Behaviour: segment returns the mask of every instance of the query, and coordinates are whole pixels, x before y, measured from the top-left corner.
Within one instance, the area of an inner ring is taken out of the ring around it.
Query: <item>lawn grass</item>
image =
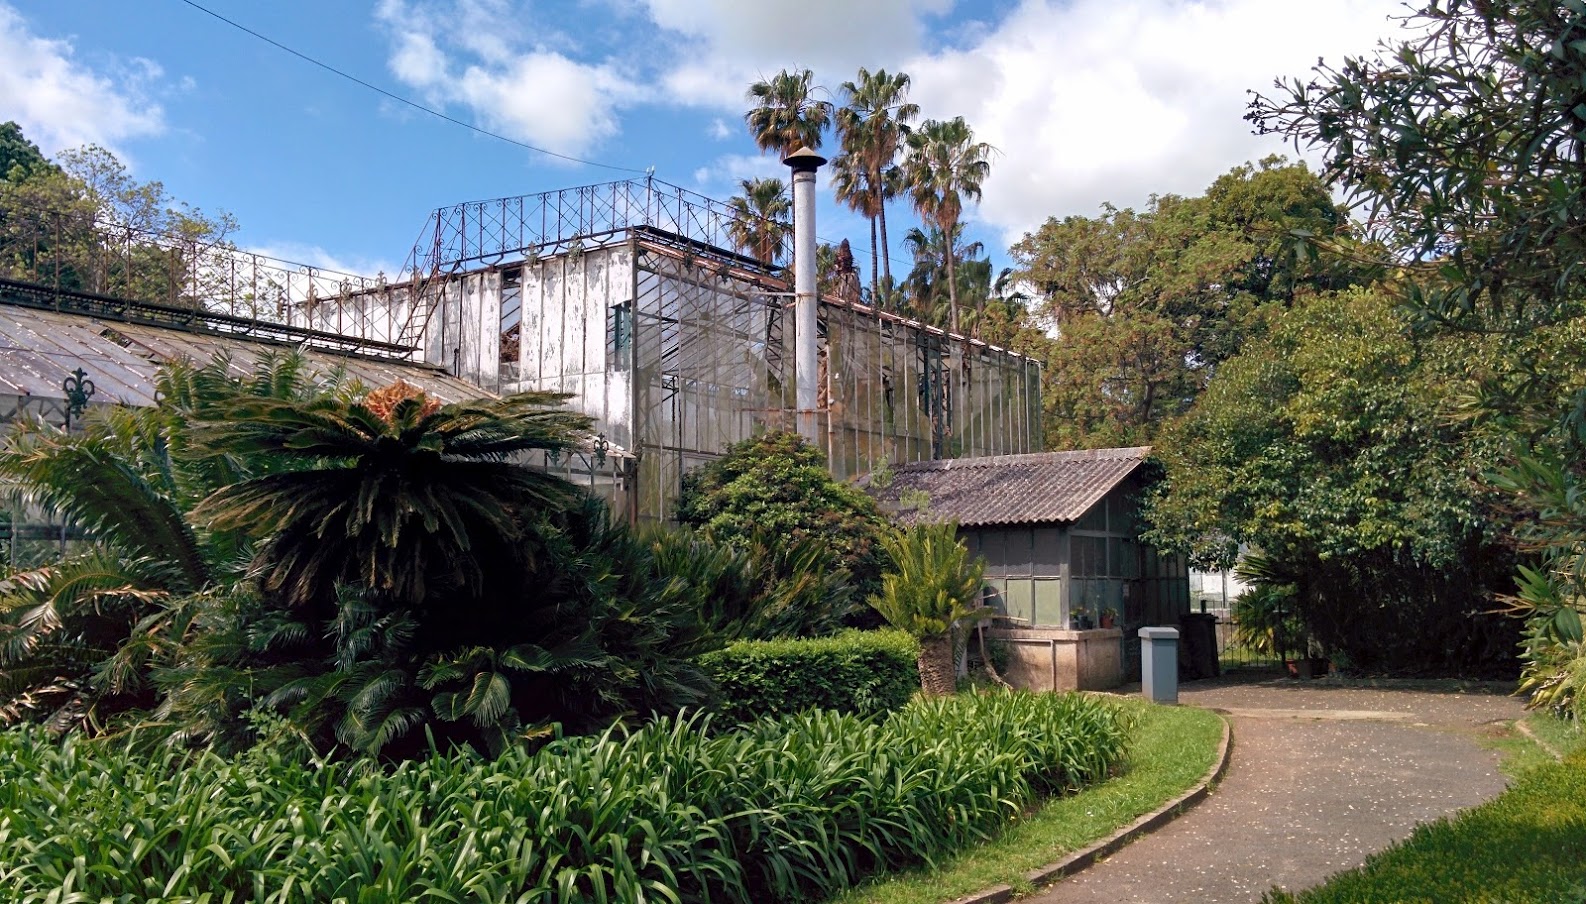
[[[1362,867],[1337,874],[1323,885],[1295,894],[1275,891],[1262,899],[1267,904],[1365,904],[1373,901],[1412,904],[1586,904],[1586,750],[1579,749],[1561,762],[1547,762],[1520,775],[1503,794],[1488,803],[1418,827],[1408,839],[1368,859]]]
[[[1040,809],[1016,823],[994,841],[939,864],[936,868],[896,874],[861,886],[833,900],[835,904],[938,904],[1003,883],[1028,891],[1025,874],[1099,840],[1182,793],[1196,783],[1212,765],[1221,735],[1222,719],[1214,713],[1196,708],[1154,706],[1136,698],[1119,701],[1138,716],[1139,728],[1124,775],[1070,797],[1048,800]]]
[[[1586,727],[1579,722],[1561,719],[1547,712],[1534,712],[1523,719],[1527,728],[1547,747],[1561,755],[1566,756],[1578,750],[1586,749]]]

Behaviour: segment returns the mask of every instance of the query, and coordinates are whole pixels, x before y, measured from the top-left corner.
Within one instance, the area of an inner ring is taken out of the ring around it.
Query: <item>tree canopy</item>
[[[1302,164],[1269,157],[1256,165],[1236,166],[1197,197],[1157,196],[1144,212],[1108,207],[1100,217],[1053,218],[1012,246],[1017,276],[1037,289],[1037,314],[1055,328],[1060,338],[1047,350],[1044,392],[1049,447],[1057,448],[1150,443],[1163,422],[1188,410],[1218,365],[1262,333],[1272,309],[1288,305],[1297,297],[1350,284],[1358,273],[1315,254],[1299,234],[1330,237],[1348,235],[1351,226],[1322,181]]]
[[[867,493],[832,478],[823,453],[792,432],[770,432],[729,446],[724,456],[685,475],[676,518],[683,524],[708,530],[717,541],[744,546],[769,537],[776,543],[811,541],[824,548],[830,567],[846,568],[863,595],[876,587],[885,559],[877,544],[886,522]]]
[[[1500,455],[1502,442],[1489,431],[1448,415],[1469,384],[1468,369],[1492,354],[1479,340],[1466,337],[1417,337],[1395,310],[1395,298],[1375,290],[1357,289],[1301,301],[1277,319],[1270,333],[1224,364],[1190,413],[1164,430],[1156,454],[1166,467],[1169,487],[1148,506],[1152,540],[1168,548],[1195,548],[1205,564],[1230,565],[1236,544],[1259,550],[1272,582],[1295,585],[1302,621],[1324,647],[1367,669],[1479,670],[1507,660],[1515,635],[1488,611],[1492,594],[1507,589],[1512,558],[1493,523],[1494,510],[1479,477]]]
[[[1577,333],[1586,303],[1586,108],[1586,0],[1525,0],[1499,4],[1478,0],[1422,0],[1407,23],[1406,37],[1335,67],[1319,65],[1309,77],[1279,81],[1271,95],[1256,95],[1248,117],[1261,128],[1323,151],[1326,176],[1343,186],[1366,216],[1376,248],[1341,242],[1338,251],[1391,266],[1408,307],[1425,320],[1463,330],[1513,334],[1519,338],[1481,377],[1468,408],[1511,436],[1510,456],[1489,476],[1513,501],[1506,527],[1538,562],[1520,572],[1515,608],[1528,616],[1525,686],[1535,702],[1586,715],[1586,652],[1580,625],[1586,602],[1586,395],[1578,341],[1553,342]]]

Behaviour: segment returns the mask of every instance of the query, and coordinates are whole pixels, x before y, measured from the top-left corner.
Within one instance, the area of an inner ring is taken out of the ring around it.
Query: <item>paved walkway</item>
[[[1294,891],[1317,884],[1336,871],[1359,865],[1367,856],[1408,835],[1416,824],[1489,800],[1505,787],[1496,753],[1479,745],[1479,736],[1503,731],[1501,724],[1522,715],[1521,702],[1498,689],[1447,682],[1303,682],[1278,678],[1249,684],[1225,679],[1183,685],[1181,703],[1228,710],[1233,723],[1233,756],[1225,779],[1207,800],[1162,830],[1134,842],[1110,858],[1028,900],[1042,904],[1176,904],[1180,902],[1250,904],[1275,885]]]

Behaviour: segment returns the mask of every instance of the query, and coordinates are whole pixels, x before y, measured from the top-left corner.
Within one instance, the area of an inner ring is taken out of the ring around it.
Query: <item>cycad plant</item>
[[[160,404],[148,409],[98,409],[79,432],[68,433],[40,423],[18,423],[0,449],[0,476],[29,504],[52,510],[81,528],[90,548],[48,565],[13,575],[0,586],[0,721],[41,720],[59,730],[109,728],[120,714],[146,709],[156,698],[151,672],[170,658],[202,611],[237,587],[252,534],[249,524],[233,530],[208,530],[195,523],[189,513],[198,499],[238,478],[270,470],[276,464],[259,456],[194,454],[190,440],[192,423],[234,399],[335,397],[342,390],[338,374],[312,376],[302,355],[290,352],[262,357],[252,372],[238,378],[230,361],[221,356],[201,366],[179,363],[163,368],[155,381]]]
[[[957,539],[955,522],[917,524],[883,538],[882,545],[890,560],[890,570],[883,575],[881,592],[870,599],[871,604],[890,624],[915,636],[920,642],[919,670],[923,689],[927,696],[948,696],[956,690],[956,666],[953,653],[955,629],[991,615],[993,610],[977,605],[982,591],[983,561],[970,558],[967,548]]]
[[[199,447],[215,455],[268,455],[298,466],[236,483],[202,501],[195,514],[213,530],[253,529],[268,537],[254,559],[265,590],[294,605],[331,601],[335,585],[344,583],[401,603],[420,604],[436,591],[477,592],[494,553],[512,550],[523,538],[523,513],[568,507],[579,491],[563,478],[518,464],[514,457],[533,450],[566,451],[580,443],[590,419],[560,407],[566,395],[537,392],[443,405],[402,381],[360,400],[322,399],[301,403],[272,399],[241,399],[194,432]]]
[[[559,653],[529,595],[538,590],[529,578],[546,557],[545,518],[579,505],[584,495],[568,481],[520,463],[522,454],[535,450],[566,451],[582,442],[589,419],[559,406],[566,396],[539,392],[444,405],[402,382],[353,399],[238,400],[195,430],[195,446],[212,456],[272,456],[290,467],[224,487],[201,502],[194,514],[212,531],[254,530],[262,537],[251,560],[258,600],[226,616],[226,624],[171,676],[173,706],[204,705],[242,683],[264,704],[284,710],[316,740],[374,753],[410,754],[422,746],[412,729],[434,717],[440,737],[497,749],[537,714],[520,712],[533,678],[577,661],[602,669],[607,658],[572,631]]]

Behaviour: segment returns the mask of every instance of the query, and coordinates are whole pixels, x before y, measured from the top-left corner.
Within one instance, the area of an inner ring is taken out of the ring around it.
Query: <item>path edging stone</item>
[[[1551,744],[1540,737],[1526,723],[1523,717],[1515,720],[1513,724],[1519,733],[1523,735],[1556,760],[1563,761],[1563,756],[1562,752],[1554,748]]]
[[[1112,835],[1066,856],[1055,862],[1027,873],[1026,880],[1038,888],[1051,884],[1065,877],[1079,872],[1117,851],[1138,838],[1162,828],[1207,797],[1211,788],[1221,781],[1231,760],[1232,740],[1231,720],[1220,710],[1214,709],[1222,723],[1222,733],[1216,758],[1212,766],[1195,786],[1153,812],[1144,815]],[[1006,884],[1000,884],[974,894],[956,899],[949,904],[1005,904],[1015,897],[1015,888]]]

